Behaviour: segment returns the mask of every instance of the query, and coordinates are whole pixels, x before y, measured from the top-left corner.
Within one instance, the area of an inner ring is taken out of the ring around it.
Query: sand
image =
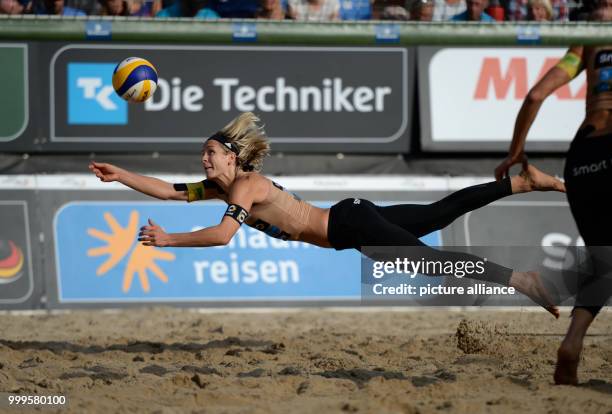
[[[65,395],[69,401],[66,408],[0,408],[6,412],[147,413],[489,413],[612,413],[612,312],[603,312],[593,325],[586,342],[579,373],[581,386],[555,386],[552,382],[556,350],[569,322],[567,308],[557,322],[546,311],[494,311],[487,309],[456,311],[425,308],[369,310],[310,309],[213,313],[165,307],[129,309],[117,311],[74,311],[69,313],[24,315],[4,312],[0,317],[0,391],[28,395]]]

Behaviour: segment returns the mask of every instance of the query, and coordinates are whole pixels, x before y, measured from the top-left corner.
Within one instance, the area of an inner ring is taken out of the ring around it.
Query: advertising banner
[[[24,43],[0,43],[0,88],[2,92],[0,95],[0,143],[14,140],[20,137],[27,127],[29,118],[28,73],[28,46]]]
[[[517,114],[529,90],[567,51],[562,48],[443,48],[421,47],[418,51],[420,111],[422,148],[427,150],[454,151],[507,151],[510,143]],[[532,150],[563,151],[567,149],[585,115],[586,78],[584,72],[570,83],[560,88],[544,102],[528,136],[527,148]]]
[[[153,144],[155,148],[194,148],[241,112],[252,111],[261,117],[276,151],[313,151],[312,144],[316,144],[316,151],[374,152],[405,152],[409,149],[410,119],[413,92],[412,81],[414,60],[412,50],[403,48],[330,47],[200,46],[72,44],[58,48],[50,60],[50,143],[72,143],[71,149],[97,148],[142,148],[142,143]],[[159,77],[157,89],[152,98],[143,104],[128,104],[115,93],[112,86],[112,76],[115,64],[130,56],[144,57],[155,65]]]
[[[228,245],[209,248],[160,248],[144,246],[137,241],[138,229],[151,218],[169,232],[187,232],[218,224],[226,208],[224,203],[191,204],[144,202],[70,202],[57,212],[54,222],[55,255],[57,272],[58,298],[60,303],[79,302],[84,303],[107,302],[157,302],[166,301],[183,302],[238,301],[242,302],[263,301],[360,301],[360,254],[354,250],[337,251],[294,241],[285,241],[269,237],[265,233],[243,225]],[[422,240],[436,245],[440,243],[440,235],[438,231]]]
[[[31,241],[31,228],[29,218],[27,200],[5,200],[0,200],[0,308],[22,307],[26,303],[28,308],[33,305],[32,301],[35,287],[33,264],[33,253]]]

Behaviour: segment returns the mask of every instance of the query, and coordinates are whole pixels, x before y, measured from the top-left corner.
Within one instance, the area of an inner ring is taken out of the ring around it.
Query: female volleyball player
[[[323,247],[332,247],[338,250],[353,248],[360,250],[362,246],[425,246],[418,238],[446,226],[460,215],[512,194],[536,190],[545,191],[550,190],[565,191],[562,182],[531,167],[527,173],[500,181],[466,188],[430,205],[399,205],[380,207],[367,200],[352,198],[341,201],[328,209],[315,207],[286,191],[280,186],[257,172],[269,150],[269,145],[262,129],[257,125],[258,119],[251,113],[244,113],[205,141],[202,152],[202,161],[207,179],[197,183],[173,184],[154,178],[136,174],[109,164],[92,162],[89,167],[103,182],[117,181],[140,192],[160,199],[191,201],[209,199],[221,199],[229,205],[219,225],[192,232],[168,234],[159,226],[151,221],[141,229],[139,240],[150,246],[166,247],[213,246],[227,244],[243,223],[262,231],[273,237],[289,240],[298,240]],[[533,272],[516,272],[488,261],[486,272],[478,279],[513,287],[543,306],[557,317],[558,311],[547,297],[537,274]],[[432,248],[423,247],[426,260],[482,260],[470,255],[452,252],[442,252]]]
[[[584,68],[587,80],[586,115],[567,153],[564,175],[569,205],[579,231],[592,257],[594,268],[594,275],[581,280],[569,329],[558,351],[554,380],[558,384],[578,384],[577,369],[585,335],[591,323],[611,295],[612,249],[612,219],[609,206],[604,200],[612,195],[612,99],[612,46],[572,46],[555,67],[551,68],[545,75],[529,92],[518,114],[508,157],[495,169],[495,176],[499,180],[506,176],[510,167],[520,162],[527,168],[524,146],[528,132],[544,100],[560,87],[573,80]],[[593,20],[612,21],[612,6],[609,1],[599,0],[593,14]]]

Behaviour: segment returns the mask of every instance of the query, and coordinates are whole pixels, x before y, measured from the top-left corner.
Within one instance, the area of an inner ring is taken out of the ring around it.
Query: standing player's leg
[[[602,307],[612,294],[612,220],[608,204],[603,201],[612,196],[611,182],[612,174],[607,164],[612,146],[612,136],[589,138],[581,136],[579,131],[568,152],[564,173],[567,186],[567,196],[574,219],[590,254],[593,265],[593,273],[583,281],[579,281],[579,290],[576,296],[576,305],[572,312],[572,321],[558,352],[558,356],[554,379],[556,384],[578,384],[577,370],[585,336],[589,327]],[[597,165],[601,168],[590,168]]]

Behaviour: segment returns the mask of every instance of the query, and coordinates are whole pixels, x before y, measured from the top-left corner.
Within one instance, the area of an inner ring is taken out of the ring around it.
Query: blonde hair
[[[553,19],[553,11],[551,3],[549,0],[529,0],[528,2],[528,6],[531,7],[538,5],[540,5],[546,9],[548,15],[548,19],[551,20]]]
[[[223,128],[219,132],[238,148],[237,165],[244,171],[260,171],[263,165],[263,161],[270,151],[270,146],[264,131],[263,127],[257,124],[261,121],[256,115],[251,112],[245,112],[235,118]]]

